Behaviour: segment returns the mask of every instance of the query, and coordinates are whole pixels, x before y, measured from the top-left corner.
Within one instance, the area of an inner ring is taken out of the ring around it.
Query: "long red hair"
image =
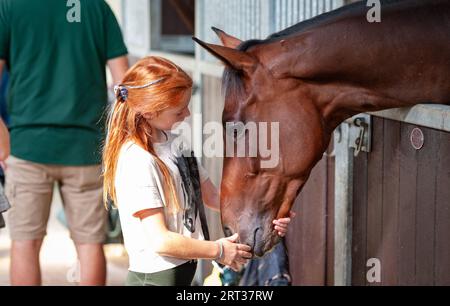
[[[169,108],[179,107],[186,90],[191,89],[193,83],[191,78],[180,68],[169,60],[159,57],[147,57],[138,61],[126,74],[121,85],[126,86],[142,86],[151,82],[162,79],[163,80],[148,87],[139,89],[128,89],[128,98],[123,102],[118,98],[109,113],[107,126],[108,130],[103,152],[103,172],[104,186],[103,197],[106,205],[110,199],[116,204],[115,178],[119,154],[122,146],[128,141],[132,141],[149,152],[154,158],[164,179],[164,195],[171,212],[180,210],[180,205],[173,179],[168,168],[160,158],[155,153],[151,137],[152,133],[151,127],[142,114],[150,113],[157,114]]]

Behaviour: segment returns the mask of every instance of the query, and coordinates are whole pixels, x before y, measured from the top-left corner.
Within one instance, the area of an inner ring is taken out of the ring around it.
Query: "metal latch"
[[[366,114],[360,114],[348,119],[345,121],[349,126],[349,147],[354,149],[354,156],[357,157],[361,151],[366,152],[370,152],[371,150],[371,116]]]

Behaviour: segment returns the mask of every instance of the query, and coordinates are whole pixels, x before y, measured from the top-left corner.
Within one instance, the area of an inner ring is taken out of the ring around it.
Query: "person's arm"
[[[252,256],[250,252],[251,248],[249,246],[235,243],[237,239],[237,235],[227,238],[220,239],[217,241],[204,241],[191,238],[182,235],[168,230],[165,221],[164,212],[164,208],[155,208],[141,211],[134,216],[140,219],[148,237],[149,241],[156,253],[162,256],[173,257],[183,259],[216,259],[221,263],[231,267],[236,270],[242,265],[246,263]],[[221,248],[220,243],[223,247],[223,252],[220,258]]]
[[[206,206],[211,209],[215,211],[220,212],[220,198],[219,193],[217,189],[211,181],[212,180],[208,179],[202,183],[201,187],[203,200]],[[289,217],[285,218],[281,218],[277,220],[273,220],[274,228],[278,232],[279,236],[283,237],[286,235],[289,223],[290,223],[292,218],[295,217],[295,212],[291,211]]]
[[[118,85],[123,79],[125,75],[129,68],[128,56],[119,56],[121,57],[114,58],[108,61],[107,64],[110,70],[114,85]]]
[[[1,118],[0,119],[0,162],[2,162],[6,160],[10,153],[10,141],[9,132],[6,126]]]
[[[6,126],[1,118],[0,119],[0,162],[2,162],[7,159],[10,153],[10,139],[9,132]],[[2,78],[3,69],[5,64],[4,60],[0,59],[0,82]]]

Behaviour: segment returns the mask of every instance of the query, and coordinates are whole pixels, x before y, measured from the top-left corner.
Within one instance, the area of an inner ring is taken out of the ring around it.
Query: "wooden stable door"
[[[353,161],[353,182],[351,272],[351,285],[450,285],[450,133],[376,117],[373,117],[372,134],[372,149],[370,153],[361,152]],[[291,274],[294,285],[334,285],[334,158],[324,157],[316,167],[293,208],[298,214],[291,225],[286,239],[288,250]],[[378,272],[373,268],[379,268],[379,281],[372,272]]]
[[[286,240],[289,258],[290,270],[293,285],[333,285],[334,281],[333,273],[334,259],[333,252],[334,246],[334,157],[324,156],[313,170],[310,177],[298,198],[296,200],[293,209],[297,214],[289,228]],[[329,153],[332,149],[330,146]]]
[[[440,131],[376,117],[373,117],[372,152],[368,153],[361,152],[354,160],[352,264],[352,285],[450,285],[450,133]],[[379,283],[372,276],[368,283],[367,272],[376,265],[367,266],[367,261],[372,258],[379,262],[381,275]]]

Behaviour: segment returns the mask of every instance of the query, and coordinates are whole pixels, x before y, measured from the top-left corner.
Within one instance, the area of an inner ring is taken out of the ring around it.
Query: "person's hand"
[[[229,237],[220,239],[215,242],[222,243],[223,247],[223,252],[222,257],[216,260],[220,263],[230,267],[236,272],[240,270],[240,268],[248,262],[248,260],[252,258],[252,254],[250,253],[251,247],[247,245],[236,243],[238,237],[237,233]]]
[[[6,166],[7,168],[6,163],[5,161],[0,161],[0,167],[4,170],[2,171],[6,171]]]
[[[296,213],[292,211],[290,211],[290,213],[289,217],[285,218],[281,218],[273,221],[274,227],[280,237],[284,237],[286,235],[288,226],[292,219],[293,218],[295,217]]]

